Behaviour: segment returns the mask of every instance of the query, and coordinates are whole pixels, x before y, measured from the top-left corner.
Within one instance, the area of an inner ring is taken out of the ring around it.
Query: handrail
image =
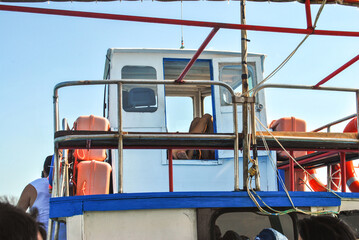
[[[117,191],[121,193],[123,192],[122,169],[122,165],[123,139],[126,138],[137,137],[140,135],[124,133],[122,129],[122,85],[131,84],[139,84],[172,85],[184,84],[191,85],[214,85],[223,87],[227,89],[231,95],[233,100],[233,118],[234,130],[232,135],[204,135],[186,134],[186,137],[193,138],[204,138],[234,139],[234,164],[235,168],[238,167],[239,147],[238,125],[237,116],[237,106],[238,102],[236,100],[234,91],[231,86],[223,82],[194,80],[185,80],[178,84],[175,80],[149,80],[121,79],[119,80],[95,80],[73,81],[68,81],[57,84],[54,88],[53,95],[54,103],[54,130],[55,132],[59,131],[59,108],[58,93],[59,89],[66,87],[84,85],[117,85],[118,119],[118,133],[101,134],[97,135],[92,135],[90,136],[99,139],[107,137],[116,138],[118,139],[118,161],[116,165],[118,166],[118,187]],[[58,175],[59,157],[57,153],[55,160],[54,169],[55,173],[54,180],[53,197],[59,196]],[[75,136],[68,136],[55,139],[55,153],[58,152],[57,146],[59,141],[62,141],[72,139],[79,139],[89,137],[89,135],[79,135]],[[239,190],[239,172],[234,169],[234,182],[235,190]],[[160,136],[163,137],[164,135],[149,134],[145,136],[156,138]],[[167,136],[175,139],[184,136],[173,134]]]
[[[259,91],[262,90],[266,88],[273,88],[292,89],[315,90],[333,91],[344,92],[350,92],[355,93],[356,109],[357,111],[355,115],[357,116],[357,126],[359,126],[359,89],[348,88],[328,87],[315,86],[299,85],[272,84],[266,84],[260,85],[261,84],[258,85],[252,89],[253,95],[254,96],[256,96]],[[345,165],[345,152],[340,152],[341,160],[340,162],[342,179],[342,191],[345,190],[346,177],[345,170],[346,166]],[[294,164],[290,164],[289,170],[289,174],[290,176],[294,176]],[[291,177],[290,182],[290,186],[294,186],[294,181],[293,177]],[[253,118],[252,116],[252,123],[251,121],[252,126],[255,126],[254,116]],[[256,135],[256,133],[255,127],[253,127],[252,133]],[[254,103],[252,103],[252,108],[254,108]],[[292,159],[289,159],[290,163],[292,163]],[[255,114],[253,111],[251,114]]]
[[[316,129],[312,130],[312,132],[318,132],[324,129],[328,128],[328,129],[332,126],[343,122],[347,120],[351,119],[357,116],[357,114],[353,114],[348,116],[337,120],[329,123],[320,127]]]

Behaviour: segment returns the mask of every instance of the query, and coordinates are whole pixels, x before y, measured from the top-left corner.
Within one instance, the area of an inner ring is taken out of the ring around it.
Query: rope
[[[287,214],[293,212],[298,212],[309,215],[332,214],[338,214],[340,211],[340,205],[339,207],[339,211],[317,211],[313,212],[300,209],[295,206],[289,193],[281,177],[278,173],[275,162],[271,156],[269,148],[267,142],[266,142],[263,134],[261,134],[265,148],[271,161],[272,166],[275,170],[277,174],[277,178],[278,178],[293,208],[283,211],[279,211],[272,208],[265,203],[265,202],[256,192],[251,186],[250,182],[252,178],[248,177],[247,180],[247,192],[249,196],[260,212],[266,215],[282,215]],[[275,136],[270,133],[269,129],[264,126],[256,116],[256,124],[260,124],[265,130],[271,134],[271,135],[277,142],[281,147],[292,159],[297,165],[301,167],[303,171],[304,171],[311,176],[292,156],[288,153],[275,137]],[[266,207],[271,211],[264,210],[257,200],[257,199]],[[333,191],[324,187],[328,190],[341,199],[341,197]],[[319,181],[318,183],[322,185]]]
[[[312,178],[316,180],[319,184],[327,190],[335,195],[339,198],[342,198],[337,193],[330,189],[325,186],[311,174],[302,166],[296,161],[294,157],[289,154],[289,153],[278,140],[269,130],[269,129],[264,126],[256,116],[256,119],[261,125],[272,137],[278,144],[282,149],[302,170]]]
[[[276,74],[286,64],[293,56],[301,46],[308,38],[311,34],[312,33],[308,34],[307,34],[294,50],[290,53],[288,57],[284,59],[282,63],[280,63],[278,67],[275,69],[265,78],[256,86],[258,86],[262,85]],[[313,32],[316,27],[316,25],[327,1],[328,0],[324,0],[321,5],[320,9],[319,9],[317,14],[315,20],[313,27]],[[249,89],[251,90],[247,91],[248,94],[252,92],[253,90],[254,89]],[[245,92],[243,95],[246,94]]]

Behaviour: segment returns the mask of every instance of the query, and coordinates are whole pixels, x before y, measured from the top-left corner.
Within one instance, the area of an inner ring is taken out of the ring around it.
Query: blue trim
[[[79,196],[55,198],[50,199],[50,218],[64,217],[68,217],[76,215],[81,215],[86,211],[115,211],[128,210],[151,209],[199,208],[241,208],[256,207],[246,192],[167,192],[163,193],[127,193],[119,194],[99,195]],[[332,193],[324,192],[290,192],[292,200],[295,206],[299,207],[322,206],[340,206],[341,200]],[[258,194],[266,204],[272,207],[286,207],[291,208],[291,204],[285,192],[274,191],[272,192],[258,192]],[[340,196],[350,198],[359,198],[359,193],[338,193]]]
[[[278,169],[278,173],[283,181],[284,184],[285,182],[285,170],[283,169]],[[277,180],[278,187],[278,191],[284,191],[284,189],[281,182],[279,181],[279,177]]]

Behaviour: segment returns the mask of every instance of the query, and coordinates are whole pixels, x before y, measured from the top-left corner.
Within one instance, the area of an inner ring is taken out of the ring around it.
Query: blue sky
[[[181,28],[177,26],[125,22],[0,11],[0,115],[1,119],[0,130],[0,195],[11,195],[18,197],[27,183],[40,176],[44,158],[53,152],[53,118],[52,95],[53,87],[59,82],[71,80],[95,80],[102,79],[107,48],[118,47],[179,48]],[[304,84],[313,85],[358,54],[359,46],[359,38],[341,37],[311,36],[287,65],[268,82],[275,83]],[[294,91],[267,91],[267,110],[269,120],[291,115],[308,120],[308,131],[334,120],[352,114],[355,110],[354,96],[349,94],[317,93],[310,97],[307,92],[301,93]],[[144,16],[171,18],[181,18],[180,2],[161,3],[157,2],[126,2],[90,3],[48,3],[16,4],[24,6]],[[295,3],[259,3],[247,2],[247,24],[302,28],[306,27],[304,4]],[[248,45],[250,52],[266,54],[265,67],[265,75],[269,74],[298,44],[305,35],[256,32],[249,32],[247,37],[251,40]],[[183,19],[219,22],[239,23],[239,2],[183,2]],[[88,114],[102,115],[102,90],[92,86],[87,93],[70,90],[64,90],[61,94],[63,99],[60,112],[72,121],[76,116]],[[317,29],[359,31],[359,8],[329,5],[324,10],[317,25]],[[240,51],[240,31],[220,30],[209,45],[208,49]],[[332,79],[326,86],[341,86],[359,88],[359,62]],[[184,41],[187,49],[197,49],[211,30],[207,28],[184,27]],[[314,16],[319,6],[314,6],[312,12]],[[70,105],[72,110],[66,110]]]

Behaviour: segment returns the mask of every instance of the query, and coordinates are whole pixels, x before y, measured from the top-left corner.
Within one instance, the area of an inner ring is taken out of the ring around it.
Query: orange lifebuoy
[[[354,161],[349,161],[347,162],[346,163],[346,171],[347,181],[346,183],[351,192],[359,192],[359,181],[357,176],[355,172],[355,168],[353,162]],[[357,118],[354,118],[348,123],[343,132],[357,132]]]
[[[308,175],[308,182],[310,186],[314,191],[319,192],[326,192],[327,190],[327,185],[323,184],[322,186],[318,181],[319,181],[316,174],[316,170],[314,169],[311,169],[307,170],[309,174],[310,174],[315,178],[313,178]],[[340,176],[340,165],[338,164],[334,165],[333,164],[332,170],[333,174],[332,172],[331,188],[333,191],[337,191],[339,189],[341,177]]]

